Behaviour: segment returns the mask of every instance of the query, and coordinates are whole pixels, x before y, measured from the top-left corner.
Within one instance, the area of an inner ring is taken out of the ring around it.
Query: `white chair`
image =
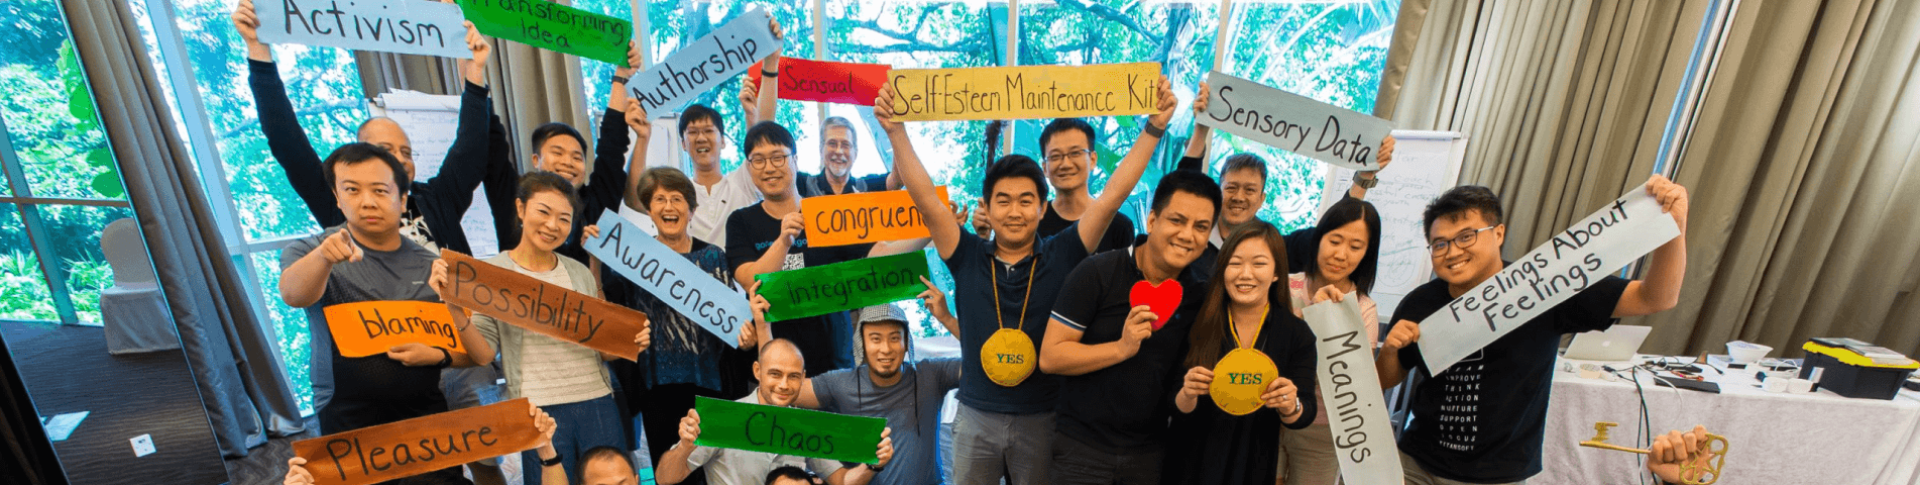
[[[180,342],[164,297],[158,285],[137,222],[131,218],[121,218],[107,225],[101,236],[101,249],[113,271],[114,286],[100,292],[100,305],[104,330],[110,355],[180,349]]]

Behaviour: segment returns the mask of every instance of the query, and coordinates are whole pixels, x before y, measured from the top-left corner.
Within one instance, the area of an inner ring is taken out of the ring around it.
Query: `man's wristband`
[[[778,71],[770,71],[763,68],[761,72],[763,77],[772,78],[778,78]]]
[[[627,77],[616,75],[611,75],[610,79],[612,83],[621,84],[626,84],[631,80]]]
[[[443,353],[443,359],[435,365],[435,367],[442,368],[450,367],[451,363],[451,357],[450,352],[445,348],[435,348]]]
[[[563,461],[560,455],[556,454],[553,458],[539,460],[542,467],[553,467],[562,465]]]
[[[879,465],[869,464],[865,464],[872,472],[878,473],[884,471],[884,467]]]
[[[1163,127],[1156,126],[1149,121],[1146,125],[1142,132],[1145,135],[1149,135],[1158,138],[1162,138],[1167,130]]]

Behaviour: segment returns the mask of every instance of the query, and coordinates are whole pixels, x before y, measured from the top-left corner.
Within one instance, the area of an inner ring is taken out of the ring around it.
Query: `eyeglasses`
[[[1457,247],[1464,250],[1472,246],[1477,240],[1478,235],[1483,232],[1492,229],[1497,226],[1489,226],[1462,233],[1449,239],[1445,239],[1434,242],[1429,246],[1432,257],[1438,257],[1446,253],[1449,247]]]
[[[755,156],[749,158],[750,166],[755,169],[763,169],[778,166],[784,166],[790,158],[790,154],[779,154],[770,156]]]
[[[1045,160],[1049,163],[1056,163],[1065,160],[1080,160],[1087,156],[1089,152],[1083,149],[1076,149],[1072,151],[1061,153],[1055,153],[1047,156]]]

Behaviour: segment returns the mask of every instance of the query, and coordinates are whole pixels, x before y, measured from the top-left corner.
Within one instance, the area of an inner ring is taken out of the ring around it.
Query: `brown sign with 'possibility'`
[[[441,295],[446,302],[545,335],[632,360],[637,360],[639,349],[634,340],[647,318],[645,314],[527,276],[509,269],[483,262],[458,252],[442,249],[441,256],[448,264],[448,279]]]
[[[534,448],[542,438],[534,424],[528,399],[523,398],[491,405],[436,414],[293,442],[294,455],[307,459],[306,467],[317,485],[355,485],[375,483],[427,473],[482,459],[516,453]]]

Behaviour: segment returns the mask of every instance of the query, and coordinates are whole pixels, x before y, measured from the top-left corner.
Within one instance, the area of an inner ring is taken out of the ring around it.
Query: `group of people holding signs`
[[[497,456],[521,452],[526,483],[901,484],[1164,484],[1519,483],[1537,472],[1557,338],[1676,305],[1685,262],[1686,189],[1658,176],[1523,261],[1504,262],[1501,200],[1485,187],[1452,188],[1427,206],[1424,224],[1436,278],[1407,295],[1383,332],[1372,292],[1386,228],[1365,195],[1394,156],[1388,123],[1214,72],[1193,96],[1194,133],[1178,166],[1157,180],[1142,180],[1181,102],[1157,64],[916,70],[782,59],[780,25],[752,11],[642,73],[631,42],[613,77],[596,144],[566,123],[546,123],[517,145],[490,107],[486,70],[493,36],[581,55],[606,52],[621,30],[588,14],[541,2],[462,1],[454,13],[482,23],[440,19],[431,32],[464,32],[465,59],[458,130],[437,175],[416,178],[407,128],[383,117],[364,121],[352,142],[319,156],[300,126],[263,35],[281,40],[321,18],[285,4],[263,9],[241,0],[232,17],[245,42],[260,126],[289,181],[325,231],[290,244],[282,254],[281,299],[308,312],[321,437],[297,442],[285,483],[503,483]],[[1212,127],[1363,172],[1313,227],[1285,234],[1256,216],[1267,201],[1270,163],[1251,153],[1228,154],[1210,165],[1206,151]],[[905,123],[1050,117],[1032,153],[995,156],[1003,122],[989,122],[982,162],[930,156],[984,174],[977,205],[952,202],[921,159]],[[886,175],[852,176],[858,138],[852,122],[835,116],[821,122],[821,174],[798,173],[795,135],[773,119],[778,98],[869,104],[893,159]],[[899,300],[916,299],[962,343],[960,359],[919,359]],[[1098,194],[1088,190],[1105,139],[1082,116],[1145,116]],[[676,110],[679,140],[693,171],[645,166],[655,119]],[[476,261],[460,221],[481,189],[504,252]],[[1664,435],[1650,469],[1678,483],[1704,432]],[[743,72],[744,132],[692,98]],[[1396,444],[1379,394],[1417,373],[1412,419]],[[951,296],[932,285],[923,249],[930,245],[955,279]],[[1136,185],[1152,191],[1146,219],[1135,222],[1119,211]],[[946,394],[958,389],[950,448],[938,437]],[[1651,250],[1643,280],[1604,275]],[[742,165],[722,171],[720,151],[738,149]],[[379,49],[313,35],[299,42]],[[535,29],[499,31],[520,15]],[[504,402],[482,397],[504,379]],[[824,78],[788,80],[793,69]]]

